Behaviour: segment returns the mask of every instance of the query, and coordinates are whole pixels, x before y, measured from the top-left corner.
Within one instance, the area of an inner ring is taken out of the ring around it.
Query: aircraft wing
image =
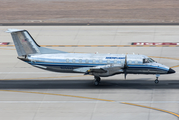
[[[86,74],[84,75],[91,74],[91,75],[98,74],[102,74],[111,75],[117,73],[122,73],[123,71],[124,65],[120,64],[110,64],[101,66],[90,67],[86,67],[74,69],[74,71],[78,72],[82,72]]]

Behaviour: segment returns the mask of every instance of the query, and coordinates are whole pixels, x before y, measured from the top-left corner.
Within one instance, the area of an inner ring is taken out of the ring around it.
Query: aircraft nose
[[[169,74],[175,73],[175,70],[174,70],[170,68],[168,71],[168,75]]]

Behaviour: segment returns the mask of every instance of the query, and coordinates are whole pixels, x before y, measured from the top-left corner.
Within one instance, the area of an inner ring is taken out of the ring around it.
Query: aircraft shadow
[[[179,89],[179,80],[160,80],[159,84],[155,84],[153,80],[145,80],[147,79],[141,80],[116,80],[110,79],[108,80],[102,80],[99,86],[95,86],[93,83],[93,80],[1,80],[0,83],[0,89]]]

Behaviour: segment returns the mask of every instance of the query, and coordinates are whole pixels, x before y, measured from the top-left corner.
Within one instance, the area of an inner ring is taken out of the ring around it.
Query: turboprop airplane
[[[151,58],[148,57],[144,55],[128,54],[103,54],[81,53],[69,53],[62,51],[41,47],[36,43],[27,30],[10,29],[9,28],[7,32],[11,33],[12,38],[14,42],[18,56],[18,59],[28,63],[33,66],[36,67],[46,70],[57,72],[74,73],[82,73],[85,75],[93,75],[94,77],[94,85],[99,85],[100,81],[100,77],[105,77],[112,76],[118,74],[124,74],[124,78],[126,79],[126,75],[129,74],[155,74],[156,76],[156,80],[154,81],[156,84],[159,83],[158,77],[162,74],[169,74],[174,73],[176,72],[172,69],[166,66],[156,62]]]

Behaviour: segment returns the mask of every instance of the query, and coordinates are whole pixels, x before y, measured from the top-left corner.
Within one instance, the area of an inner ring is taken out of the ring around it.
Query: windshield
[[[144,58],[143,61],[143,63],[149,63],[156,62],[151,58]]]
[[[148,61],[153,62],[155,62],[152,58],[148,58]]]

